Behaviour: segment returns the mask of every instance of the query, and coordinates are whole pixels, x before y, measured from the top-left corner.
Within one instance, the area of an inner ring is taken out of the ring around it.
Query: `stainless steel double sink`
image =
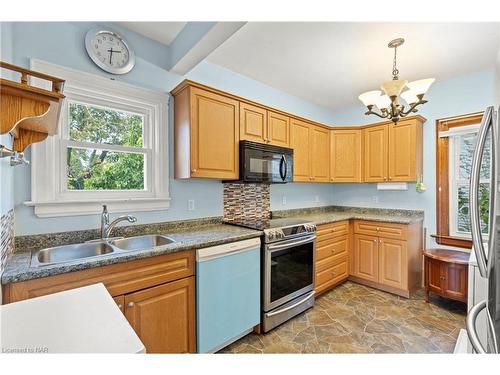
[[[67,245],[43,249],[32,253],[31,266],[35,267],[76,261],[81,259],[101,257],[106,255],[123,253],[129,251],[153,249],[153,247],[166,245],[176,241],[163,235],[145,235],[141,236],[106,240],[94,241],[83,243]]]

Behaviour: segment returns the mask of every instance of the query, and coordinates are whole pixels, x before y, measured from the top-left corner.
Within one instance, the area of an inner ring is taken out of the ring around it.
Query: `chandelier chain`
[[[394,50],[393,71],[392,72],[392,73],[394,81],[398,79],[399,71],[396,66],[397,62],[397,47],[395,47]]]

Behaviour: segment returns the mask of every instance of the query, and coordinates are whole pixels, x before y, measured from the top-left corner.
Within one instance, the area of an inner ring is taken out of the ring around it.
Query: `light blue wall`
[[[94,65],[86,54],[83,43],[85,32],[94,24],[70,22],[72,23],[15,23],[13,33],[14,54],[11,61],[15,64],[28,67],[30,58],[35,58],[102,76],[110,76]],[[328,123],[332,121],[332,113],[328,110],[279,91],[256,81],[207,62],[202,62],[189,74],[187,78],[231,92],[241,96],[266,103],[277,108],[319,121]],[[170,145],[170,170],[171,174],[170,189],[172,199],[170,209],[163,211],[134,213],[138,219],[138,224],[211,216],[222,216],[222,184],[218,181],[194,180],[185,181],[173,179],[173,149],[171,140]],[[15,180],[15,235],[43,233],[81,229],[96,228],[99,222],[99,215],[57,218],[39,218],[35,216],[32,208],[25,206],[23,202],[30,200],[30,166],[14,168]],[[129,83],[165,92],[169,91],[185,78],[169,73],[160,67],[164,62],[165,56],[157,57],[154,53],[164,54],[166,50],[158,48],[154,43],[143,41],[140,48],[136,48],[137,56],[136,66],[129,74],[115,78]],[[272,206],[276,206],[275,197],[279,198],[280,208],[296,207],[306,205],[311,201],[316,205],[315,196],[318,196],[319,204],[329,204],[331,199],[331,188],[327,185],[300,185],[299,189],[294,188],[297,183],[277,188],[273,187]],[[196,211],[187,211],[187,199],[195,199]],[[172,110],[169,114],[170,139],[173,140],[172,127],[173,123]],[[139,43],[141,37],[125,31],[126,36],[134,38]],[[287,195],[287,205],[281,205],[283,194]]]
[[[0,158],[0,216],[4,214],[13,208],[13,171],[9,164],[9,158]],[[0,23],[0,61],[11,61],[13,54],[12,37],[13,25],[9,22]],[[12,145],[12,140],[10,134],[0,135],[0,144],[10,148]],[[2,77],[9,79],[11,77],[6,75],[4,71],[2,71]]]
[[[418,112],[428,120],[424,125],[424,182],[427,187],[427,191],[423,193],[416,193],[414,184],[409,184],[409,191],[378,191],[375,184],[339,184],[333,185],[333,202],[342,205],[416,209],[425,209],[425,223],[428,235],[436,233],[436,175],[435,160],[436,156],[435,129],[435,121],[441,118],[474,112],[482,111],[489,105],[494,104],[495,98],[494,90],[495,84],[495,76],[494,69],[489,69],[442,82],[436,82],[431,88],[427,96],[428,102]],[[334,123],[343,124],[362,124],[372,122],[377,118],[363,115],[365,109],[360,105],[336,112],[334,118]],[[429,239],[428,246],[435,244]]]

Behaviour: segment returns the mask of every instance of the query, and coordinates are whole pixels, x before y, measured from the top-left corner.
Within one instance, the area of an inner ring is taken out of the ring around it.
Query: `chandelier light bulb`
[[[411,89],[406,91],[401,94],[402,99],[406,101],[406,103],[411,105],[412,104],[417,103],[419,100],[413,90],[412,91]]]
[[[407,85],[410,89],[412,91],[417,95],[422,95],[426,93],[432,84],[435,80],[434,78],[430,78],[426,79],[423,79],[410,82]]]
[[[391,102],[391,99],[386,95],[381,95],[377,100],[376,105],[380,110],[385,109],[386,109],[390,106]]]
[[[381,90],[372,90],[374,91],[369,91],[362,94],[358,97],[361,102],[366,106],[371,106],[376,105],[377,101],[381,94]]]

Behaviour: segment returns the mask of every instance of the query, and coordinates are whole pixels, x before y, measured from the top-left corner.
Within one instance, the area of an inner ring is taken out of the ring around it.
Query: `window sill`
[[[152,211],[168,209],[170,205],[170,198],[137,198],[133,199],[114,199],[92,200],[66,201],[33,202],[33,201],[23,202],[27,206],[34,207],[35,215],[39,217],[57,217],[87,215],[93,215],[100,214],[103,204],[107,204],[109,211],[116,213],[125,212]]]
[[[444,245],[457,247],[471,249],[472,247],[472,240],[466,238],[460,237],[447,236],[435,234],[434,234],[430,236],[434,238],[435,238],[436,242],[441,245]]]

